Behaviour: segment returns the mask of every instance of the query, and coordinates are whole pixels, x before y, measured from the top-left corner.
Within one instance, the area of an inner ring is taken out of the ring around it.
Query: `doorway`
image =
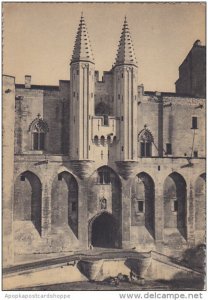
[[[103,213],[94,218],[90,223],[90,237],[91,243],[94,247],[109,248],[114,248],[117,243],[116,228],[116,223],[114,217],[110,213],[104,212]]]

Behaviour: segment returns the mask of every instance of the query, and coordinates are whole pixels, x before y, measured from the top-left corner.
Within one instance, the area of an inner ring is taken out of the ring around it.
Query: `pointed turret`
[[[137,63],[127,21],[125,16],[125,18],[120,39],[118,51],[115,63],[113,68],[113,72],[114,80],[113,78],[114,94],[114,111],[117,118],[117,123],[116,127],[117,129],[116,136],[118,139],[116,146],[116,150],[117,156],[121,161],[128,160],[137,160],[137,121],[138,117],[137,112],[137,97],[138,99],[137,90],[137,76],[138,70]]]
[[[91,150],[92,146],[91,131],[91,118],[94,114],[94,89],[95,85],[94,80],[94,60],[85,21],[82,14],[76,37],[74,49],[70,66],[70,117],[69,124],[70,128],[69,137],[69,155],[72,160],[86,160],[90,159],[92,151]],[[72,138],[76,136],[76,139]]]
[[[94,63],[94,59],[91,46],[89,37],[86,24],[82,13],[81,17],[77,33],[74,47],[71,63],[79,61],[85,61]]]
[[[125,17],[121,35],[118,48],[117,55],[115,63],[115,66],[118,65],[128,64],[137,66],[137,60],[134,51],[133,44],[129,29],[128,24],[126,17]]]

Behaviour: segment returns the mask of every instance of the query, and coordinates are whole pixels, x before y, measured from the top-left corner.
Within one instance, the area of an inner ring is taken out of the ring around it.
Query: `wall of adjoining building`
[[[182,63],[179,68],[179,78],[176,82],[176,93],[178,93],[190,95],[197,97],[206,97],[206,47],[201,45],[200,46],[200,41],[196,41],[185,59]]]

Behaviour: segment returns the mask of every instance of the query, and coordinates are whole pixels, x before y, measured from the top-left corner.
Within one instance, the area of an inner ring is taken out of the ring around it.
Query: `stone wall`
[[[154,141],[152,148],[152,156],[168,156],[166,153],[166,144],[171,142],[172,148],[172,154],[169,156],[178,157],[182,157],[186,156],[189,157],[194,156],[194,151],[198,151],[198,157],[205,157],[205,106],[204,99],[184,98],[173,96],[163,96],[162,101],[163,105],[161,113],[159,109],[159,98],[154,96],[143,96],[140,100],[138,111],[138,133],[143,129],[145,125],[152,134]],[[192,129],[192,117],[197,117],[197,129]],[[159,151],[161,147],[163,151]],[[139,149],[138,151],[138,157],[139,155]]]
[[[3,146],[2,150],[3,158],[3,164],[2,168],[3,174],[2,181],[3,187],[2,197],[3,223],[3,266],[7,266],[13,264],[13,244],[12,237],[13,231],[12,227],[13,211],[13,204],[14,196],[13,198],[14,189],[13,183],[14,169],[14,126],[15,114],[14,116],[15,108],[15,81],[14,77],[8,76],[3,76],[2,95],[3,100],[2,101],[3,109],[2,114],[3,124],[2,128],[3,132],[3,137],[2,142]]]
[[[77,249],[87,248],[90,242],[90,223],[98,217],[102,212],[106,211],[114,216],[117,221],[118,231],[118,243],[120,247],[125,248],[135,247],[139,250],[144,251],[155,249],[163,253],[176,255],[182,251],[190,245],[204,242],[205,234],[204,230],[198,218],[199,211],[205,202],[205,197],[202,190],[203,184],[198,178],[204,175],[205,166],[203,160],[197,159],[192,159],[193,167],[180,168],[187,163],[185,158],[172,160],[171,158],[141,158],[138,163],[134,164],[130,173],[124,178],[124,174],[115,163],[111,163],[109,171],[112,175],[112,184],[97,184],[97,173],[103,165],[101,162],[91,162],[91,171],[82,178],[77,177],[74,171],[72,163],[68,160],[67,156],[47,156],[48,163],[38,165],[33,161],[43,161],[44,157],[38,156],[22,155],[16,156],[15,169],[15,181],[18,180],[19,176],[27,170],[35,174],[40,180],[42,187],[42,204],[41,227],[41,236],[36,234],[37,230],[32,224],[29,220],[14,222],[15,242],[15,252],[19,253],[24,250],[29,253],[38,252],[42,253],[47,252],[73,251]],[[173,209],[165,209],[165,191],[163,188],[166,178],[173,172],[180,174],[186,183],[186,194],[187,200],[185,217],[187,226],[186,236],[184,237],[178,229],[176,223],[172,223],[171,227],[165,229],[165,217],[169,216],[170,220],[173,216]],[[153,179],[155,192],[154,209],[150,214],[154,225],[154,232],[153,234],[148,226],[151,222],[146,223],[143,215],[143,221],[132,222],[134,207],[132,203],[133,194],[131,190],[137,175],[144,172]],[[58,180],[58,174],[64,172],[72,174],[78,185],[78,238],[74,229],[67,224],[68,199],[68,188]],[[100,200],[104,197],[107,201],[107,207],[102,209]],[[60,193],[57,194],[57,183],[62,185]],[[21,196],[27,198],[26,192]],[[53,221],[53,216],[55,216],[55,224]],[[77,174],[81,173],[76,169]],[[54,181],[56,186],[54,191]],[[197,236],[198,231],[201,235]],[[201,198],[198,198],[199,193]]]
[[[113,104],[114,100],[113,95],[113,77],[111,72],[104,72],[104,74],[102,80],[103,81],[95,81],[95,113],[98,115],[102,115],[100,112],[101,110],[98,105],[99,105],[102,103],[101,107],[106,107],[106,112],[109,111],[108,115],[115,115],[114,111],[113,110]]]
[[[55,90],[46,89],[40,88],[20,88],[17,86],[15,91],[16,99],[15,141],[15,147],[16,153],[33,153],[32,140],[32,134],[30,131],[30,126],[32,123],[38,116],[46,122],[50,131],[46,134],[45,145],[45,150],[49,153],[62,153],[62,142],[61,140],[62,136],[61,132],[62,128],[62,117],[63,111],[62,103],[59,98],[59,91]]]
[[[193,46],[189,53],[179,68],[179,78],[176,82],[176,93],[183,94],[192,95],[196,97],[206,97],[206,47],[204,46],[199,45],[199,41],[196,41]]]

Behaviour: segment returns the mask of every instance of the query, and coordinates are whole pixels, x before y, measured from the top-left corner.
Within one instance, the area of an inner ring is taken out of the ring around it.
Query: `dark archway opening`
[[[92,221],[91,228],[91,243],[94,247],[109,248],[115,248],[116,243],[117,239],[116,234],[116,224],[114,219],[113,216],[107,213],[103,213],[97,217]]]
[[[33,173],[29,171],[25,171],[19,175],[15,183],[14,190],[15,194],[14,203],[14,221],[31,221],[40,235],[41,235],[41,229],[42,207],[42,186],[39,178]]]
[[[78,185],[76,180],[73,175],[65,171],[58,174],[56,178],[54,179],[52,187],[51,202],[52,209],[51,216],[51,223],[53,228],[62,227],[68,225],[78,239]]]
[[[187,197],[186,199],[187,192],[186,187],[186,183],[183,177],[179,174],[175,172],[169,175],[165,180],[164,185],[164,227],[167,228],[177,228],[180,234],[186,239],[187,235],[187,225],[186,221],[187,215]]]

